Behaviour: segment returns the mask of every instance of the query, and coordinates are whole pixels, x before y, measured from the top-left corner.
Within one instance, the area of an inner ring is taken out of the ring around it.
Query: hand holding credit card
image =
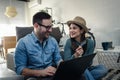
[[[77,57],[81,57],[84,52],[82,47],[84,47],[82,46],[86,44],[86,40],[84,41],[79,45],[76,46],[75,55]]]

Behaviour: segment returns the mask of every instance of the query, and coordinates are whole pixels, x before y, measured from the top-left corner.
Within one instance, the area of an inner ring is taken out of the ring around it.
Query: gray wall
[[[17,26],[21,26],[25,25],[25,3],[20,1],[13,0],[9,1],[11,0],[0,0],[0,37],[4,36],[8,36],[15,35],[15,27]],[[12,18],[8,18],[8,17],[4,15],[5,11],[7,6],[11,6],[9,5],[14,6],[15,6],[17,10],[17,14],[18,13],[16,17]]]
[[[25,6],[24,2],[13,0],[11,0],[11,4],[10,5],[10,0],[0,0],[0,24],[10,24],[8,23],[15,24],[25,24]],[[9,5],[14,6],[15,6],[17,10],[18,13],[16,17],[12,18],[9,18],[6,16],[4,14],[7,6],[11,6]]]

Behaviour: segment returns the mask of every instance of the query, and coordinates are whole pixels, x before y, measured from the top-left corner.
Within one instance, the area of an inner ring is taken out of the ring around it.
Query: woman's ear
[[[86,31],[84,29],[81,29],[81,34],[82,34]]]

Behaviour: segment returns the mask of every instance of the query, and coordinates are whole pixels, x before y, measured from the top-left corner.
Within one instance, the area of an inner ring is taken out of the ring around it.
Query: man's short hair
[[[50,19],[51,17],[52,16],[45,12],[37,12],[33,17],[33,25],[37,22],[42,23],[42,20],[45,19]]]

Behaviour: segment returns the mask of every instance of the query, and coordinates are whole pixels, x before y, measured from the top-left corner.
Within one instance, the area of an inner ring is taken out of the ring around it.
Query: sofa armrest
[[[20,75],[16,75],[8,76],[8,75],[5,77],[0,77],[0,80],[24,80],[24,76]]]
[[[14,56],[14,52],[10,52],[12,53],[8,53],[7,56],[7,68],[11,69],[11,70],[15,71],[15,67]]]
[[[92,66],[99,65],[98,58],[98,54],[96,54],[93,60],[93,62]]]

